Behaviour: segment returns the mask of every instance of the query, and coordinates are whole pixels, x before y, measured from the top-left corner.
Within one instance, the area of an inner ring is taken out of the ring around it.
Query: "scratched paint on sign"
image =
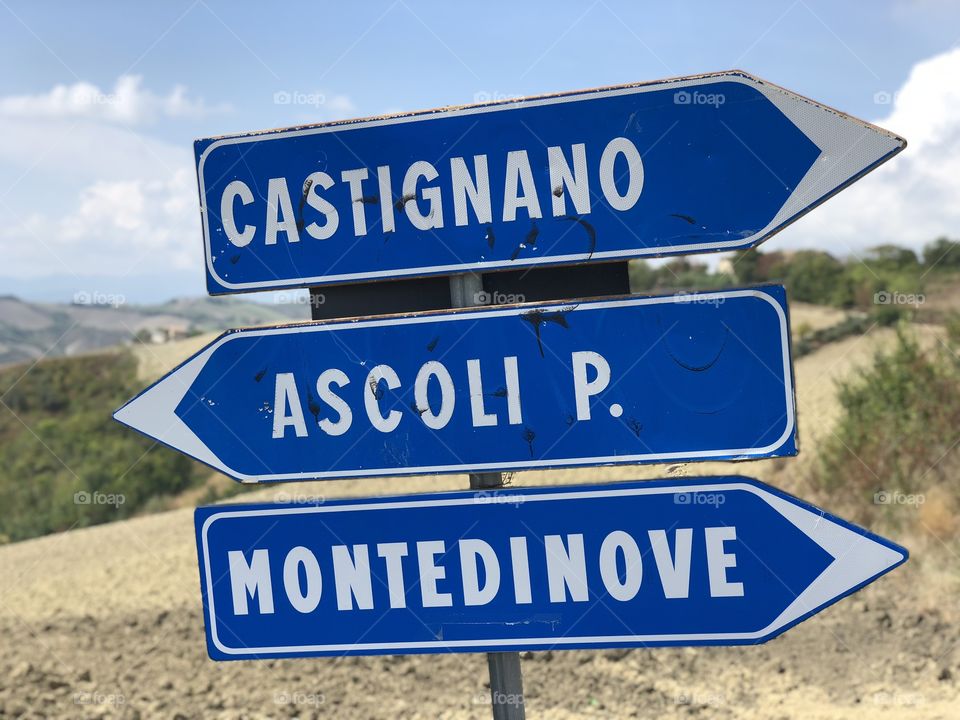
[[[794,402],[785,293],[780,286],[753,289],[432,313],[380,319],[309,324],[229,332],[115,413],[117,419],[238,479],[257,481],[539,468],[581,465],[781,456],[796,454]]]

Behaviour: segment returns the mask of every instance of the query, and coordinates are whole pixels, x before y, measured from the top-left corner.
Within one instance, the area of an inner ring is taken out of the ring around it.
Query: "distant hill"
[[[0,366],[45,357],[71,356],[130,342],[137,337],[158,341],[167,336],[181,337],[239,327],[286,322],[309,319],[309,306],[303,303],[281,304],[268,304],[232,298],[186,298],[155,305],[110,305],[110,298],[80,298],[80,303],[64,304],[32,303],[10,296],[0,296]]]

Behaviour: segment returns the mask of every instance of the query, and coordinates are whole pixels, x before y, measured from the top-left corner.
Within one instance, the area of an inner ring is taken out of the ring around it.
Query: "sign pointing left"
[[[709,293],[528,305],[244,330],[227,333],[118,410],[114,418],[243,482],[527,469],[583,465],[796,455],[793,389],[784,288],[773,286]]]

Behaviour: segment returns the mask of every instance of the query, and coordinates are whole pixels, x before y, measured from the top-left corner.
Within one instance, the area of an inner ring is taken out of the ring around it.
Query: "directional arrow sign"
[[[209,654],[216,660],[295,656],[684,645],[726,645],[763,643],[906,561],[907,550],[764,484],[740,477],[557,488],[519,489],[343,501],[315,504],[198,507],[195,519]]]
[[[737,70],[721,73],[520,100],[199,140],[195,142],[209,293],[217,294],[275,288],[745,248],[754,246],[904,148],[904,139]]]
[[[117,420],[245,482],[362,476],[524,469],[564,466],[796,455],[794,401],[785,295],[781,286],[707,293],[507,307],[234,331],[225,334],[114,413]]]

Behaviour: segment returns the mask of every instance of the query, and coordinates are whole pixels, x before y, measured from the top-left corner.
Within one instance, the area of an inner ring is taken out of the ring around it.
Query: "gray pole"
[[[525,714],[520,657],[518,652],[492,652],[487,654],[490,684],[492,712],[494,720],[524,720]],[[478,296],[483,290],[481,276],[477,274],[450,277],[451,303],[453,307],[469,307],[479,304]],[[471,489],[494,488],[504,486],[502,473],[484,473],[470,474],[469,479]]]

